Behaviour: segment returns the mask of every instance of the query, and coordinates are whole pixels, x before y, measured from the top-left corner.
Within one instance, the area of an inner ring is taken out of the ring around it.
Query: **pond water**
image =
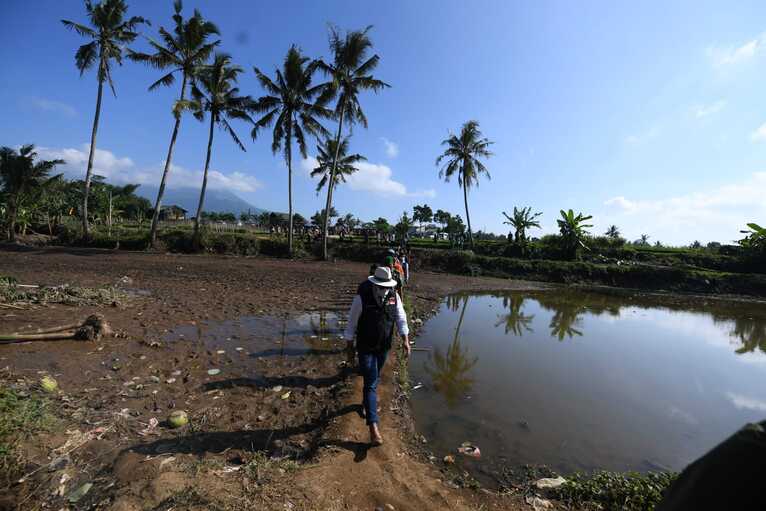
[[[411,393],[418,431],[428,438],[430,448],[440,457],[453,452],[465,440],[479,446],[483,455],[479,461],[461,459],[481,479],[506,467],[544,464],[562,473],[596,470],[679,470],[745,424],[766,418],[766,308],[763,304],[705,301],[701,299],[623,297],[565,290],[529,293],[493,293],[449,296],[418,336],[417,346],[432,350],[414,353],[410,373],[412,380],[424,385]]]

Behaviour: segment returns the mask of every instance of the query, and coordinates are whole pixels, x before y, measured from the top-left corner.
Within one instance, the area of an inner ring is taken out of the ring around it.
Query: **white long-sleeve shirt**
[[[353,341],[356,333],[359,318],[360,318],[363,308],[361,296],[357,294],[354,296],[350,310],[347,327],[344,334],[344,339],[349,342]],[[409,330],[406,313],[404,309],[402,300],[398,293],[396,293],[396,312],[395,321],[398,332],[401,336],[405,336],[409,334]]]

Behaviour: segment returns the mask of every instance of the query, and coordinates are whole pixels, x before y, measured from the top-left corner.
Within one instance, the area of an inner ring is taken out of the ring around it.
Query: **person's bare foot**
[[[378,446],[383,444],[383,440],[380,434],[380,432],[377,424],[373,424],[369,426],[370,430],[370,443],[374,446]]]

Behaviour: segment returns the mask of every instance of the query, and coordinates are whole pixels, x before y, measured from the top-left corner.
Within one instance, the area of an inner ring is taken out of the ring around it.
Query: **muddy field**
[[[61,249],[4,248],[0,250],[0,275],[10,275],[26,285],[115,286],[118,300],[99,306],[50,305],[0,309],[0,333],[33,330],[81,320],[95,311],[104,315],[116,334],[97,341],[55,341],[0,345],[0,384],[22,396],[39,396],[38,380],[46,374],[56,378],[61,390],[47,399],[54,422],[22,443],[22,479],[6,470],[0,491],[0,509],[106,509],[123,510],[218,509],[512,509],[525,507],[522,493],[500,494],[466,486],[466,478],[458,468],[427,457],[422,443],[413,432],[406,402],[394,385],[397,362],[391,358],[381,391],[383,446],[370,449],[359,405],[361,383],[347,363],[341,335],[344,317],[358,283],[367,275],[367,266],[358,263],[298,261]],[[528,283],[417,272],[407,291],[416,318],[425,318],[444,295],[460,290],[535,287]],[[186,427],[171,429],[165,419],[175,410],[187,411],[190,421]]]

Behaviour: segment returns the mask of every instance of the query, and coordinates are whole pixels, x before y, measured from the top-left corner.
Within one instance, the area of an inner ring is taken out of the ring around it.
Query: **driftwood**
[[[8,343],[43,340],[98,340],[105,336],[112,335],[112,329],[102,315],[91,315],[82,323],[71,324],[45,329],[39,329],[33,332],[17,332],[9,334],[0,334],[0,343]]]

